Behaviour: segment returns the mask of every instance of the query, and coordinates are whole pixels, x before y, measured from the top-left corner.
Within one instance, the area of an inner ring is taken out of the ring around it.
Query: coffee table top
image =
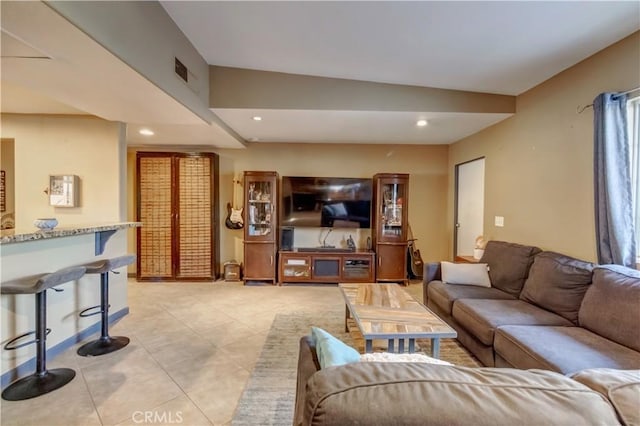
[[[365,339],[424,338],[453,338],[458,337],[456,331],[426,307],[417,301],[397,284],[365,283],[341,283],[339,286],[349,310]]]

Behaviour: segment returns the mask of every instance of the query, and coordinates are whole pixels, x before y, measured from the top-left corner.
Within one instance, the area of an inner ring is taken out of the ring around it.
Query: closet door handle
[[[273,255],[271,255],[270,258],[270,264],[273,265]]]

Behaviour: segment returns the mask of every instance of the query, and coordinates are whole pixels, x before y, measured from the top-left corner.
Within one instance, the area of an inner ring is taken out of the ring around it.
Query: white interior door
[[[484,207],[484,176],[485,160],[482,158],[465,163],[460,164],[456,166],[456,206],[455,229],[455,255],[473,255],[473,250],[475,246],[475,240],[478,236],[483,235]]]

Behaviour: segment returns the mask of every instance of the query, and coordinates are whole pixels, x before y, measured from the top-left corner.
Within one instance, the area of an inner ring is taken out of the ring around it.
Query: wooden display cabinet
[[[378,260],[376,270],[376,281],[387,282],[401,282],[406,285],[408,281],[406,268],[407,260],[408,198],[409,174],[392,174],[384,173],[375,175],[373,179],[373,202],[374,208],[372,216],[372,241]]]
[[[299,253],[295,251],[279,251],[279,283],[322,283],[333,284],[343,282],[373,282],[375,278],[375,255],[371,252],[309,252]]]
[[[273,172],[245,171],[244,176],[244,207],[245,215],[244,238],[244,271],[243,278],[244,282],[251,281],[270,281],[276,285],[277,224],[278,174]]]

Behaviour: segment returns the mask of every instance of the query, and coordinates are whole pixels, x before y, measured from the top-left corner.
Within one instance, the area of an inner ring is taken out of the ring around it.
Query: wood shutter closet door
[[[139,260],[138,271],[138,278],[173,278],[172,255],[173,226],[172,221],[172,161],[170,157],[138,157],[139,187],[139,220],[144,224],[139,230],[138,255]]]
[[[213,276],[212,265],[212,209],[212,168],[211,159],[207,157],[177,157],[178,169],[178,208],[177,224],[178,242],[178,261],[176,275],[177,279],[192,278],[207,278]]]
[[[217,216],[218,196],[217,188],[218,172],[218,157],[214,154],[167,153],[153,152],[137,152],[138,220],[142,222],[142,227],[138,229],[138,269],[137,278],[141,281],[210,281],[218,278],[219,256]]]

